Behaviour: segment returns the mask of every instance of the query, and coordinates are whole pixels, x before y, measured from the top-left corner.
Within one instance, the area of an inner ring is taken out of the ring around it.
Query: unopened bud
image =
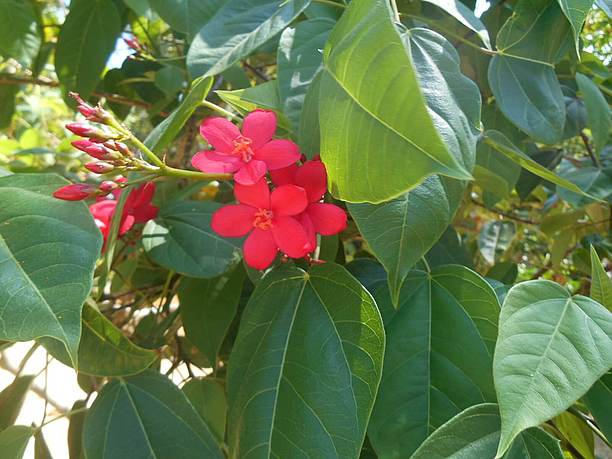
[[[92,142],[89,140],[79,140],[71,142],[74,147],[86,153],[96,159],[103,160],[112,160],[121,158],[120,154],[111,150],[104,146],[104,145]]]
[[[128,47],[135,51],[140,52],[143,48],[142,46],[136,38],[123,38],[124,42],[126,43]]]
[[[110,140],[104,143],[104,145],[110,149],[111,149],[120,153],[124,156],[131,157],[132,153],[128,146],[124,143],[114,140]]]
[[[104,193],[108,194],[118,188],[119,188],[119,184],[115,182],[111,181],[104,181],[99,185],[98,189]]]
[[[112,171],[116,168],[112,164],[105,162],[91,162],[85,164],[85,168],[94,173],[99,174],[104,174]]]
[[[54,197],[59,199],[71,201],[76,201],[85,199],[89,197],[96,192],[95,187],[87,184],[70,184],[72,185],[67,185],[56,190],[53,194]]]

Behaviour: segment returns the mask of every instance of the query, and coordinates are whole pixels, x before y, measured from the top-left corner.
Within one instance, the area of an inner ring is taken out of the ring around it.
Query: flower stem
[[[209,101],[205,100],[203,102],[202,100],[202,105],[215,111],[223,115],[232,119],[236,119],[240,117],[239,116],[232,113],[213,103]]]

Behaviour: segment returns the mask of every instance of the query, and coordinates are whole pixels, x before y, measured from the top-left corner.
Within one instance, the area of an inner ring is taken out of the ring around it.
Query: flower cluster
[[[242,132],[230,122],[222,118],[211,118],[204,120],[201,126],[201,134],[215,149],[201,152],[194,156],[192,163],[197,168],[205,172],[225,172],[234,173],[234,194],[238,204],[224,206],[213,214],[211,225],[214,231],[224,237],[247,237],[243,245],[244,259],[250,267],[261,270],[271,266],[279,251],[292,258],[302,258],[310,255],[317,247],[317,234],[332,235],[343,231],[346,226],[346,213],[338,206],[322,202],[327,189],[326,169],[323,163],[317,159],[298,164],[300,157],[299,148],[292,141],[281,139],[272,139],[276,129],[276,115],[271,111],[257,110],[248,115],[243,122]],[[266,174],[269,170],[271,179],[269,184]]]

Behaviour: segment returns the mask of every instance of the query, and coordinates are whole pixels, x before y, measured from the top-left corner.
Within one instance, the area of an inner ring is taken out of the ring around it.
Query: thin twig
[[[599,168],[600,166],[599,162],[594,153],[590,144],[589,139],[586,134],[582,130],[579,134],[592,161],[595,167]]]
[[[491,209],[486,206],[482,203],[472,198],[472,203],[489,211],[490,212],[495,213],[511,220],[517,221],[521,223],[532,225],[538,225],[538,223],[534,221],[529,219],[525,219],[502,211],[498,209]]]

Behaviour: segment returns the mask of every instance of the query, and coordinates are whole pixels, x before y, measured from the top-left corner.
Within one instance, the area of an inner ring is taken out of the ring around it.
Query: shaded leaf
[[[612,281],[605,271],[597,254],[597,253],[592,245],[590,249],[591,267],[591,278],[590,297],[604,306],[610,311],[612,311]]]
[[[599,427],[608,440],[612,438],[612,373],[608,372],[597,381],[594,384],[583,398],[584,401],[594,417]]]
[[[516,235],[516,225],[510,221],[488,221],[481,229],[478,239],[478,247],[481,254],[487,263],[493,265],[500,258],[504,255],[509,248]]]
[[[578,295],[572,297],[563,287],[546,280],[521,282],[512,288],[505,299],[500,318],[500,331],[495,351],[494,364],[494,376],[502,420],[502,433],[497,457],[501,456],[509,447],[514,438],[523,430],[537,425],[561,413],[580,397],[585,394],[592,384],[612,366],[612,314],[599,304],[589,298]]]
[[[491,44],[488,32],[485,26],[469,7],[459,0],[423,0],[442,9],[449,14],[466,27],[474,32],[488,49],[491,49]]]
[[[151,6],[160,17],[174,29],[177,31],[186,33],[191,38],[212,18],[219,8],[225,4],[228,0],[150,0]]]
[[[32,428],[25,426],[13,425],[0,432],[0,452],[1,450],[3,459],[22,459],[31,437],[34,433]]]
[[[15,110],[15,99],[19,89],[19,85],[2,85],[0,88],[0,129],[4,129],[8,128],[11,124],[12,118],[14,114]]]
[[[67,443],[68,441],[69,459],[80,459],[84,457],[83,448],[83,427],[86,415],[86,411],[82,411],[80,412],[74,413],[69,416],[68,436]],[[82,400],[78,400],[72,406],[71,411],[85,408],[87,405],[86,401]]]
[[[201,379],[191,379],[182,389],[185,394],[195,409],[206,423],[214,436],[219,443],[224,440],[227,411],[227,403],[224,388],[221,384],[213,379],[203,378]]]
[[[35,377],[34,375],[28,375],[26,376],[16,377],[13,382],[0,392],[0,431],[5,429],[14,424],[20,412],[22,406],[28,393],[30,387]]]
[[[576,73],[576,80],[586,107],[588,124],[593,135],[593,142],[598,153],[605,147],[609,139],[611,122],[611,113],[609,105],[601,92],[595,83],[586,76],[580,73]]]
[[[585,20],[593,4],[593,0],[557,0],[567,18],[571,26],[574,37],[576,50],[579,55],[579,38]]]

